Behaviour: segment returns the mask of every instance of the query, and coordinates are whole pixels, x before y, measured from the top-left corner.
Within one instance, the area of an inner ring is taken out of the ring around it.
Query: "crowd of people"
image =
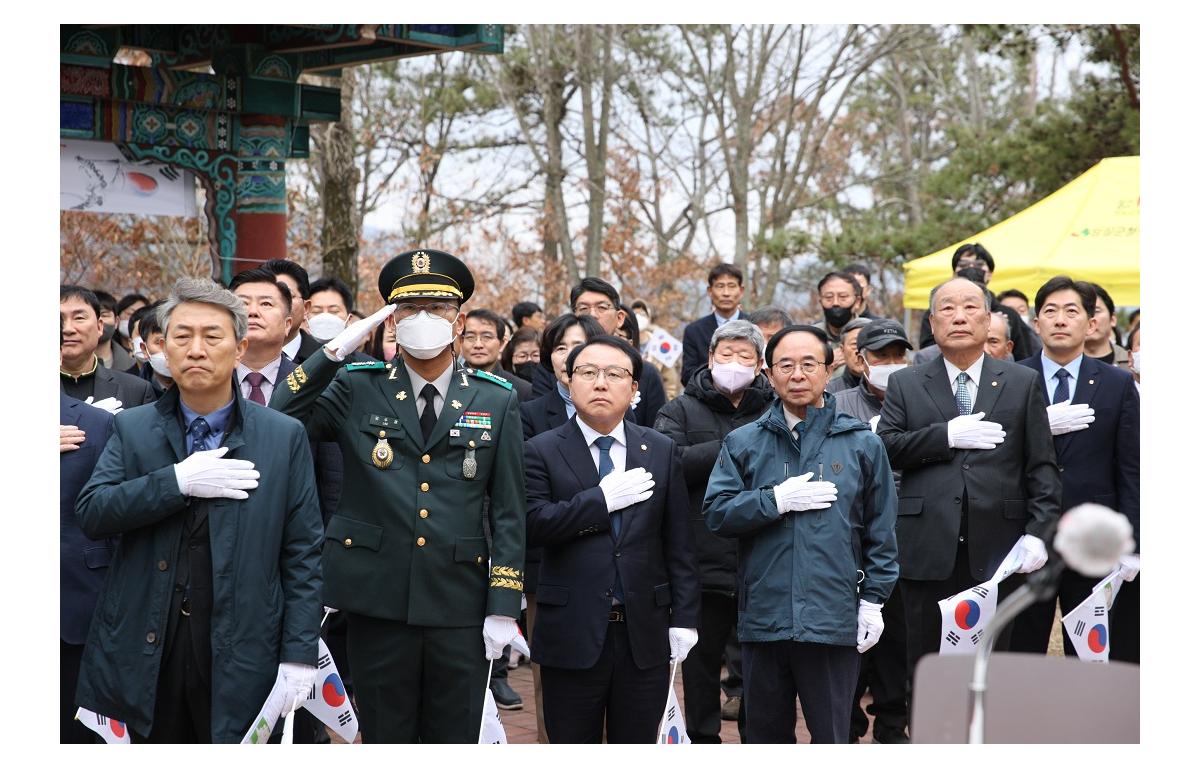
[[[342,280],[311,277],[298,263],[276,259],[237,274],[227,287],[206,279],[182,279],[164,299],[63,285],[60,293],[61,741],[95,740],[75,717],[78,707],[124,723],[135,743],[241,742],[269,691],[282,687],[293,710],[318,686],[318,637],[328,646],[357,712],[363,742],[477,742],[486,688],[500,709],[535,708],[541,743],[652,743],[658,735],[674,663],[681,664],[687,736],[695,743],[720,743],[722,719],[735,720],[743,743],[794,743],[797,699],[814,743],[859,742],[906,743],[915,664],[942,642],[938,601],[988,579],[1010,552],[1018,553],[1017,575],[1000,583],[1001,599],[1046,562],[1058,517],[1081,502],[1102,503],[1139,527],[1140,326],[1135,312],[1122,334],[1113,300],[1101,286],[1059,275],[1034,295],[987,289],[996,263],[980,244],[955,251],[947,279],[933,290],[915,345],[899,321],[874,313],[870,270],[854,264],[817,282],[821,316],[801,319],[778,307],[744,308],[744,274],[733,264],[716,264],[706,279],[713,311],[685,325],[681,364],[669,366],[645,348],[655,327],[651,305],[592,275],[579,280],[562,314],[525,301],[507,311],[471,305],[475,279],[460,258],[431,248],[398,254],[378,274],[383,309],[365,316]],[[1110,659],[1139,661],[1137,553],[1121,558],[1124,586],[1110,616]],[[1055,600],[1031,606],[1000,638],[998,648],[1044,654],[1052,634]],[[536,700],[524,701],[506,681],[519,633],[528,639]],[[1064,613],[1086,597],[1097,580],[1066,569],[1057,591]],[[304,710],[296,710],[295,741],[328,742],[327,728]]]

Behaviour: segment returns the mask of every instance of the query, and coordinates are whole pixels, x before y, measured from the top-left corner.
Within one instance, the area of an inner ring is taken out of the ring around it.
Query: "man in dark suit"
[[[63,285],[60,289],[60,319],[62,332],[60,378],[62,392],[75,399],[92,402],[114,413],[123,408],[129,408],[155,401],[155,395],[151,384],[139,377],[103,367],[96,352],[103,329],[98,298],[92,291],[77,286]]]
[[[743,274],[739,268],[732,264],[722,263],[712,267],[707,277],[708,287],[707,292],[713,307],[713,312],[688,324],[684,330],[681,384],[685,388],[694,372],[707,365],[709,345],[713,334],[718,327],[731,320],[746,318],[739,306],[744,293]]]
[[[878,428],[893,468],[902,471],[897,524],[901,586],[908,633],[909,676],[922,654],[938,652],[941,623],[937,601],[988,579],[1018,541],[1022,559],[1017,571],[1028,574],[1046,563],[1045,538],[1060,512],[1061,483],[1037,375],[1027,368],[989,358],[984,352],[990,316],[983,286],[958,277],[933,289],[930,300],[933,329],[941,354],[928,364],[895,372],[890,378]],[[1001,598],[1013,588],[1014,578],[1000,584]],[[1006,636],[997,646],[1007,649]]]
[[[300,364],[322,348],[322,343],[301,327],[311,309],[311,286],[308,273],[299,263],[285,259],[271,259],[262,266],[273,273],[281,283],[287,286],[291,294],[291,313],[292,323],[282,350],[293,363]]]
[[[508,326],[500,316],[490,310],[481,308],[467,312],[464,329],[459,338],[461,354],[468,367],[489,372],[509,382],[517,394],[518,401],[522,403],[533,399],[531,383],[514,374],[504,370],[500,365],[500,360],[508,335]]]
[[[598,336],[573,349],[566,362],[576,414],[570,422],[525,442],[528,542],[544,548],[537,598],[538,619],[532,639],[533,660],[541,664],[547,732],[551,743],[599,743],[605,729],[608,743],[654,743],[667,698],[670,659],[682,662],[697,639],[699,591],[686,488],[672,440],[623,419],[636,389],[643,360],[629,344],[612,336]]]
[[[112,556],[114,542],[108,539],[92,540],[81,532],[74,510],[79,493],[90,476],[112,430],[113,416],[103,409],[91,407],[60,392],[60,743],[94,743],[94,735],[75,719],[75,691],[84,644],[94,611]]]
[[[1062,478],[1062,507],[1065,511],[1085,502],[1100,504],[1126,515],[1133,527],[1135,541],[1139,539],[1140,517],[1140,398],[1130,373],[1084,354],[1086,339],[1095,326],[1096,294],[1091,284],[1058,275],[1042,286],[1035,298],[1036,327],[1044,345],[1042,353],[1019,363],[1037,372],[1043,402],[1047,409]],[[1139,662],[1139,581],[1123,585],[1109,616],[1111,639],[1110,659]],[[1014,623],[1011,650],[1045,654],[1056,605],[1053,598],[1027,608]],[[1064,570],[1057,594],[1064,615],[1088,597],[1098,580],[1084,576],[1068,567]],[[1123,557],[1123,565],[1134,574],[1140,566],[1138,554]],[[1064,647],[1069,656],[1076,653],[1063,626]]]

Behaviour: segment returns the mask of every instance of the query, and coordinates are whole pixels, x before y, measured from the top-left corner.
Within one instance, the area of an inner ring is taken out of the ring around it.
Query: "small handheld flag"
[[[1081,660],[1096,663],[1108,663],[1110,646],[1108,611],[1121,583],[1119,566],[1115,570],[1097,584],[1087,598],[1061,619],[1074,649]]]
[[[106,744],[131,744],[129,732],[125,723],[80,707],[75,716],[82,724],[102,737]]]
[[[663,716],[660,723],[657,744],[691,744],[687,733],[685,721],[682,710],[675,695],[674,682],[679,663],[675,661],[672,665],[667,701]]]
[[[358,721],[345,687],[327,646],[323,639],[319,639],[317,673],[313,687],[301,706],[309,711],[314,717],[333,730],[347,743],[353,743],[358,733]]]
[[[1020,561],[1019,546],[1015,544],[990,580],[938,601],[941,618],[941,635],[939,655],[973,654],[982,640],[984,632],[996,611],[998,584],[1014,572]]]
[[[649,356],[668,367],[672,367],[682,354],[683,350],[682,342],[661,328],[655,328],[646,344],[646,351]]]

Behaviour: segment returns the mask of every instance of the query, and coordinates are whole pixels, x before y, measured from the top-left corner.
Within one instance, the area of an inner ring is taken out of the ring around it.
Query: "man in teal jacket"
[[[876,643],[883,629],[881,610],[899,575],[894,530],[898,500],[884,446],[865,423],[837,411],[833,395],[824,391],[834,353],[823,330],[810,326],[788,326],[772,337],[765,354],[770,379],[780,399],[759,419],[730,433],[725,439],[706,492],[703,509],[709,527],[717,534],[738,538],[739,639],[743,644],[744,708],[748,743],[795,743],[795,701],[798,696],[814,743],[846,743],[849,737],[849,713],[858,671],[858,655]]]

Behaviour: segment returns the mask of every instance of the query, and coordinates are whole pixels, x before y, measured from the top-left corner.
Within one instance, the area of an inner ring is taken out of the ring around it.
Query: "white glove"
[[[950,448],[973,449],[992,449],[1002,443],[1006,434],[999,423],[981,420],[985,413],[980,412],[956,417],[947,423],[948,440]]]
[[[830,481],[809,481],[813,474],[809,472],[802,475],[788,478],[773,489],[780,516],[790,512],[829,508],[837,497],[837,487]]]
[[[179,490],[183,495],[205,498],[247,499],[249,495],[246,491],[257,487],[259,475],[252,461],[220,458],[228,451],[228,445],[215,449],[195,452],[182,461],[173,465]]]
[[[877,433],[878,425],[882,415],[876,415],[869,420],[869,425],[873,433]]]
[[[859,653],[864,653],[878,642],[884,628],[884,622],[882,616],[882,604],[876,604],[860,599],[857,615],[857,649]]]
[[[1119,563],[1121,571],[1119,576],[1126,582],[1130,582],[1137,578],[1140,571],[1140,555],[1136,554],[1131,554],[1127,555],[1122,555],[1119,559]]]
[[[599,486],[603,493],[609,514],[651,498],[654,482],[652,474],[642,467],[636,467],[622,472],[613,471],[600,480]]]
[[[698,633],[696,629],[671,627],[668,634],[671,661],[683,662],[690,651],[698,642]]]
[[[339,361],[344,360],[347,354],[358,348],[374,329],[382,323],[395,312],[397,305],[389,303],[371,315],[355,322],[346,328],[334,338],[325,344],[326,354],[332,359]]]
[[[1095,420],[1094,411],[1087,403],[1074,404],[1064,401],[1048,406],[1046,410],[1052,435],[1059,435],[1086,429]]]
[[[308,698],[313,686],[317,672],[316,667],[304,664],[288,663],[280,663],[279,668],[279,673],[282,677],[285,689],[284,700],[284,708],[280,715],[284,715],[299,708]]]
[[[1047,562],[1048,556],[1044,542],[1036,536],[1025,534],[1017,542],[1021,549],[1021,561],[1016,571],[1018,573],[1028,573],[1038,570]]]
[[[637,407],[641,400],[641,391],[635,391],[635,393],[632,401],[630,406],[631,410],[636,410]]]
[[[485,648],[485,657],[490,660],[501,659],[503,650],[519,634],[516,619],[510,617],[498,615],[490,615],[485,618],[482,631]]]
[[[84,402],[98,408],[106,411],[114,415],[124,410],[122,401],[114,397],[105,398],[99,401],[93,402],[93,396],[89,396]]]

